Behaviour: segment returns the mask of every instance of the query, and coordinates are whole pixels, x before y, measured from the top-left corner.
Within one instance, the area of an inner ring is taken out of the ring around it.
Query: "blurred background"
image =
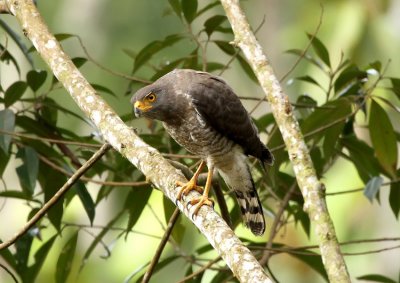
[[[387,68],[386,75],[400,76],[400,0],[330,0],[325,1],[303,0],[248,0],[241,3],[254,30],[258,28],[257,35],[278,77],[284,76],[298,58],[285,52],[290,49],[304,49],[308,44],[307,33],[315,33],[322,17],[317,36],[326,46],[331,57],[332,65],[338,64],[342,55],[362,67],[378,59]],[[188,33],[187,29],[173,13],[168,1],[108,0],[69,0],[39,1],[38,7],[52,32],[56,34],[64,33],[78,35],[87,51],[96,62],[115,72],[131,74],[134,62],[129,55],[134,56],[151,41],[162,39],[171,34]],[[89,234],[80,233],[77,252],[68,282],[128,282],[130,275],[141,269],[152,258],[166,224],[163,207],[163,196],[159,191],[153,190],[149,203],[134,229],[137,233],[131,233],[126,237],[119,237],[119,231],[109,232],[104,240],[111,254],[99,245],[81,270],[79,270],[84,250],[94,238]],[[399,237],[400,225],[390,209],[387,199],[388,190],[381,190],[381,203],[375,201],[371,204],[362,192],[327,197],[327,202],[340,241],[376,238]],[[131,112],[129,91],[134,91],[137,86],[130,86],[126,79],[103,70],[90,61],[80,68],[90,83],[100,83],[115,93],[115,97],[108,95],[103,96],[120,116],[128,117]],[[353,282],[357,281],[356,277],[372,273],[383,274],[398,281],[400,270],[400,251],[395,249],[379,253],[345,256]],[[270,267],[281,282],[325,282],[322,278],[302,262],[284,254],[271,257]],[[352,164],[341,159],[322,177],[328,192],[332,192],[360,188],[364,186]],[[0,211],[0,236],[3,240],[9,238],[24,224],[30,209],[23,201],[7,200]],[[321,90],[309,84],[291,81],[291,77],[307,74],[319,75],[312,65],[301,63],[282,85],[291,100],[295,102],[299,95],[306,94],[322,102]],[[236,61],[222,75],[240,96],[263,97],[262,89],[245,75]],[[312,232],[309,239],[300,228],[293,223],[280,232],[276,240],[293,246],[317,244]],[[207,243],[190,222],[182,218],[178,224],[186,226],[181,245],[184,254],[190,256],[194,249]],[[51,251],[36,282],[52,282],[58,255],[69,234],[66,229],[63,236]],[[94,224],[101,226],[108,222],[121,202],[121,195],[112,195],[97,206]],[[176,282],[185,276],[184,260],[178,260],[153,277],[151,282]],[[167,64],[183,52],[187,53],[195,47],[195,42],[189,40],[165,49],[156,55],[154,61]],[[88,224],[79,200],[74,199],[67,209],[62,221]],[[363,243],[357,245],[343,246],[343,252],[364,252],[379,248],[390,247],[393,243]],[[7,168],[3,177],[9,188],[18,189],[19,185],[15,170],[21,160],[14,160]],[[95,131],[83,123],[80,127],[65,114],[58,119],[60,124],[78,133],[87,134]],[[62,88],[52,93],[52,98],[60,102],[69,109],[81,115],[80,110]],[[61,42],[70,57],[86,56],[78,41],[74,37]],[[3,87],[11,84],[18,75],[14,68],[0,63],[0,80]],[[10,39],[8,48],[18,60],[23,74],[31,68],[19,49]],[[229,57],[213,45],[207,49],[207,59],[229,62]],[[21,30],[13,16],[1,15],[1,19],[22,37]],[[143,120],[126,120],[142,134],[149,130]],[[262,242],[269,237],[255,238],[240,226],[236,231],[239,236]],[[261,104],[254,113],[255,118],[269,111],[268,104]],[[209,14],[193,22],[192,29],[198,31]],[[151,68],[141,68],[135,75],[145,78],[152,72]],[[34,54],[35,68],[47,69],[38,56]],[[51,226],[43,231],[43,239],[53,235],[55,230]],[[0,270],[0,282],[13,282],[7,274]],[[211,271],[203,277],[203,282],[209,282],[217,271]],[[176,254],[173,246],[167,246],[163,256]],[[89,185],[89,190],[93,197],[97,195],[99,186]],[[211,10],[211,14],[223,14],[222,8],[218,5]],[[250,110],[256,105],[255,101],[244,101],[246,108]],[[219,35],[225,40],[233,40],[230,35]],[[5,39],[0,28],[0,42],[4,43]],[[205,6],[209,1],[199,1],[199,7]],[[272,223],[272,217],[267,215],[267,223]],[[398,120],[393,124],[399,130]],[[399,115],[391,117],[396,121]],[[25,40],[26,46],[30,47],[29,42]],[[210,251],[210,259],[215,255]]]

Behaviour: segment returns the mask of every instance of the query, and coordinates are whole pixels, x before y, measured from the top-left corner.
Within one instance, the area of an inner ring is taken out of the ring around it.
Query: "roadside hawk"
[[[273,163],[273,156],[266,146],[260,141],[258,132],[249,115],[234,92],[223,79],[208,73],[187,69],[177,69],[160,78],[153,83],[137,91],[131,100],[135,115],[162,121],[165,128],[175,141],[192,153],[200,156],[202,161],[199,167],[189,182],[185,184],[176,183],[182,187],[177,197],[177,201],[192,190],[203,193],[201,197],[191,201],[190,204],[197,205],[192,215],[196,215],[202,205],[213,205],[213,201],[208,196],[214,171],[218,171],[227,185],[236,195],[245,224],[256,235],[262,235],[265,230],[265,222],[261,205],[247,162],[247,155],[253,156],[260,160],[264,167]],[[206,163],[208,170],[207,180],[204,189],[197,185],[197,178]]]

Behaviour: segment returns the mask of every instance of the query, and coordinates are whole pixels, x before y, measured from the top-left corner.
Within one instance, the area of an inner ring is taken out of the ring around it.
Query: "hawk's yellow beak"
[[[140,110],[141,112],[145,112],[151,109],[152,107],[153,106],[149,103],[145,101],[136,101],[134,104],[134,108]]]
[[[143,113],[149,111],[152,107],[151,103],[144,101],[136,101],[134,104],[134,112],[136,117],[140,117],[142,114]]]

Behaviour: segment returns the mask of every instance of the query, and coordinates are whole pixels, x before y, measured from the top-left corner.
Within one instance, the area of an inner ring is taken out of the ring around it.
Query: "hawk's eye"
[[[146,100],[150,102],[154,102],[156,99],[156,95],[154,93],[150,93],[146,96]]]

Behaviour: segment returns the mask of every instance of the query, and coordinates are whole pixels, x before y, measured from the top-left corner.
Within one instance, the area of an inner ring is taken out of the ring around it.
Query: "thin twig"
[[[318,33],[322,24],[323,20],[324,11],[324,7],[322,3],[321,4],[321,10],[320,15],[319,22],[316,28],[316,29],[309,40],[308,44],[296,61],[293,65],[285,75],[281,77],[279,81],[282,82],[290,75],[302,60],[307,52],[310,48],[314,39]]]
[[[83,43],[82,39],[77,35],[74,36],[77,38],[82,49],[89,60],[90,61],[95,65],[101,69],[113,75],[124,78],[129,80],[138,82],[146,84],[150,84],[153,82],[148,80],[147,80],[133,76],[130,76],[123,73],[114,71],[102,65],[95,60],[93,58],[87,50]]]
[[[12,278],[14,281],[14,282],[18,283],[18,281],[14,274],[9,270],[9,268],[1,263],[0,262],[0,267],[4,269]],[[1,6],[1,2],[0,4]]]
[[[124,182],[108,181],[104,181],[94,180],[94,179],[83,176],[80,179],[84,181],[93,183],[101,185],[112,186],[130,187],[134,187],[147,185],[150,183],[146,181],[130,182]],[[73,174],[67,171],[63,168],[57,165],[45,157],[41,155],[39,155],[39,159],[51,167],[55,170],[67,176],[72,176]]]
[[[27,139],[43,141],[57,144],[61,144],[74,145],[83,147],[100,148],[102,144],[96,144],[79,142],[71,141],[56,139],[41,137],[34,136],[21,133],[17,132],[11,132],[0,129],[0,134],[8,135],[16,137],[26,138]]]
[[[183,283],[199,275],[204,272],[214,264],[221,260],[221,259],[222,258],[218,257],[216,258],[205,265],[201,268],[189,275],[185,277],[176,283]]]
[[[145,283],[149,282],[155,267],[158,262],[168,240],[172,232],[174,226],[180,214],[180,209],[176,208],[169,221],[166,230],[153,258],[150,264],[148,269],[145,274],[141,282]]]
[[[266,245],[266,249],[261,258],[259,261],[262,266],[268,263],[268,261],[271,255],[270,250],[271,249],[273,245],[273,241],[279,230],[278,226],[281,220],[281,218],[294,192],[297,187],[297,183],[295,181],[293,184],[287,192],[282,201],[279,209],[275,216],[275,218],[271,227],[269,238]]]
[[[31,228],[46,214],[48,210],[56,204],[62,197],[75,183],[84,173],[88,170],[111,148],[109,144],[106,143],[80,168],[75,172],[50,200],[46,202],[43,206],[25,225],[17,234],[7,241],[0,244],[0,250],[4,249],[8,247],[13,244]]]

